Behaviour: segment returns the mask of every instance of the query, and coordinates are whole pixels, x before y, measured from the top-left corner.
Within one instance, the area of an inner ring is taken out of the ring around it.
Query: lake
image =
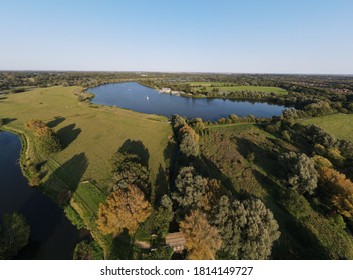
[[[174,114],[185,116],[190,119],[200,117],[204,120],[215,121],[223,117],[228,117],[231,113],[240,116],[254,115],[256,117],[269,117],[280,115],[286,107],[277,105],[273,105],[265,103],[244,101],[218,98],[193,98],[161,93],[154,89],[147,87],[135,82],[129,82],[127,83],[116,83],[103,85],[89,89],[86,91],[95,94],[92,103],[104,105],[115,106],[132,110],[144,113],[161,115],[169,117]]]
[[[36,189],[29,186],[26,179],[23,175],[19,164],[19,160],[21,148],[21,143],[19,137],[14,134],[0,131],[0,215],[6,212],[11,213],[15,211],[23,215],[26,219],[31,229],[30,242],[19,254],[16,258],[21,259],[60,260],[71,259],[75,245],[83,239],[88,232],[83,231],[78,231],[65,216],[62,210],[49,198]]]

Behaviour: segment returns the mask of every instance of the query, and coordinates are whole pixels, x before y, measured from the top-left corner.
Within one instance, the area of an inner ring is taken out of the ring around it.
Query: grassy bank
[[[121,148],[141,141],[148,151],[149,167],[151,175],[150,180],[153,187],[160,168],[165,169],[168,158],[165,153],[172,131],[166,118],[138,113],[113,107],[101,106],[78,101],[77,96],[83,88],[77,87],[59,87],[38,88],[25,92],[4,95],[1,101],[1,117],[6,119],[5,128],[22,136],[22,143],[27,146],[22,155],[21,164],[34,163],[37,167],[43,182],[42,190],[59,203],[67,197],[70,197],[70,206],[79,214],[80,218],[90,230],[107,255],[110,239],[102,235],[96,230],[95,217],[99,203],[103,201],[111,188],[111,173],[110,160],[114,152]],[[56,131],[63,145],[62,151],[48,156],[39,150],[33,133],[25,127],[25,123],[32,119],[39,119],[45,122]],[[24,135],[27,141],[23,140]]]

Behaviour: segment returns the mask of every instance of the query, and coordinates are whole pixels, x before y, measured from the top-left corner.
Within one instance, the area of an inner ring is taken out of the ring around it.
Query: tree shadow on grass
[[[65,205],[69,200],[71,196],[76,190],[88,166],[88,160],[84,152],[79,154],[77,154],[60,166],[50,175],[48,179],[45,183],[45,191],[52,191],[48,194],[53,197],[52,198],[60,204]]]
[[[148,168],[150,155],[148,149],[144,146],[143,142],[139,140],[137,141],[129,139],[128,138],[118,150],[118,152],[122,153],[126,153],[133,154],[138,156],[140,160],[140,163]]]
[[[224,174],[212,161],[202,154],[194,160],[193,165],[197,172],[201,174],[203,177],[207,177],[216,179],[220,181],[232,195],[237,196],[236,192],[231,181],[229,177]]]
[[[157,207],[160,203],[162,196],[169,193],[168,181],[167,174],[161,165],[159,165],[158,174],[157,174],[155,186],[156,186],[155,195],[155,203]]]
[[[6,100],[8,98],[4,96],[0,96],[0,103],[4,101],[2,100]]]
[[[54,120],[52,120],[48,122],[47,121],[47,126],[51,127],[49,128],[53,128],[55,127],[61,123],[65,120],[65,118],[61,116],[56,116],[55,115]]]
[[[241,138],[236,138],[236,143],[239,147],[238,151],[244,158],[248,157],[250,153],[254,153],[255,157],[253,161],[256,165],[262,168],[265,172],[269,174],[278,175],[282,168],[278,161],[278,159],[280,152],[273,149],[270,151],[263,148],[257,145],[251,141],[247,139]]]
[[[116,260],[132,260],[133,258],[133,248],[132,239],[126,229],[124,229],[124,230],[121,234],[114,238],[112,244],[109,259]]]
[[[6,125],[12,122],[17,120],[17,118],[3,118],[2,120],[4,125]]]
[[[57,135],[59,136],[62,147],[62,149],[64,149],[68,147],[78,136],[81,132],[81,129],[79,128],[75,128],[76,124],[71,124],[62,128],[57,131]]]
[[[36,171],[38,172],[39,176],[39,177],[41,180],[45,177],[48,172],[48,171],[49,170],[45,169],[45,165],[47,162],[47,160],[43,160],[45,161],[40,162],[35,165]]]
[[[270,178],[256,170],[252,170],[256,179],[267,192],[269,194],[263,199],[266,205],[272,212],[279,225],[281,232],[281,236],[279,240],[275,242],[272,251],[272,257],[275,259],[321,259],[323,254],[322,249],[317,243],[317,241],[311,232],[306,229],[293,215],[288,212],[282,204],[285,199],[287,199],[287,191]]]

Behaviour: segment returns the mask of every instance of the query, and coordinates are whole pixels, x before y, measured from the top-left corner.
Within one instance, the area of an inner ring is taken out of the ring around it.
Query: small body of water
[[[62,210],[49,198],[34,188],[29,187],[26,179],[23,175],[19,163],[21,144],[19,137],[14,134],[0,131],[0,215],[6,212],[11,213],[15,211],[23,215],[26,219],[31,229],[30,242],[19,254],[16,258],[21,259],[59,260],[66,259],[71,259],[75,245],[82,240],[86,232],[77,230],[65,216]]]
[[[118,83],[102,85],[97,87],[88,89],[88,92],[95,94],[92,103],[104,105],[116,106],[144,113],[162,115],[169,117],[174,114],[176,114],[190,118],[200,117],[205,120],[215,121],[223,117],[228,117],[231,113],[240,116],[254,115],[256,117],[269,117],[280,115],[286,107],[264,103],[234,100],[230,99],[214,98],[192,98],[160,93],[158,91],[135,82],[128,83]]]

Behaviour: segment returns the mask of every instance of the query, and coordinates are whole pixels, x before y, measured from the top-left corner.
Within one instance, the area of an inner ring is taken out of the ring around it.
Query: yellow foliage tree
[[[180,222],[180,231],[185,234],[186,243],[186,247],[188,251],[188,259],[196,260],[200,260],[215,259],[215,255],[217,250],[221,248],[222,242],[220,235],[217,229],[209,224],[206,218],[205,214],[198,210],[192,211],[190,215],[186,216],[185,220]]]
[[[110,194],[105,203],[101,203],[99,207],[97,221],[98,229],[104,234],[111,234],[115,236],[119,235],[124,229],[128,230],[130,234],[134,234],[140,223],[144,222],[152,213],[152,208],[150,203],[146,200],[143,192],[135,185],[128,185],[127,188],[120,188]]]
[[[348,218],[353,218],[353,182],[347,179],[345,175],[331,168],[323,167],[320,172],[320,187],[324,190],[325,194],[329,197],[331,203],[335,210],[340,214]]]
[[[191,138],[196,142],[194,143],[199,143],[199,136],[195,131],[193,128],[188,125],[186,125],[182,127],[179,131],[180,135],[189,134],[190,134]]]

